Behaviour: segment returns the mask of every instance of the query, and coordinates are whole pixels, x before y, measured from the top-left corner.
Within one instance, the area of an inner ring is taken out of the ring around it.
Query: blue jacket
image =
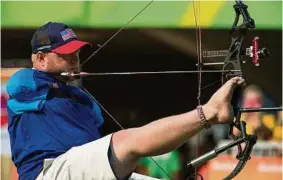
[[[14,74],[9,80],[7,84],[7,91],[11,99],[7,100],[8,118],[8,129],[10,136],[12,155],[12,159],[18,170],[19,180],[30,180],[35,179],[42,169],[43,165],[43,160],[49,158],[54,158],[66,152],[72,147],[82,145],[100,138],[99,128],[104,122],[101,114],[101,110],[92,97],[77,87],[67,85],[63,82],[56,79],[50,74],[32,69],[22,69]],[[54,90],[59,90],[65,94],[68,94],[76,98],[60,97],[53,94]]]

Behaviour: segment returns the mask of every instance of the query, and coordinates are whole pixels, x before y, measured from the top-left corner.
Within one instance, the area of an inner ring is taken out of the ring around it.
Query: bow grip
[[[234,116],[236,117],[238,112],[238,108],[239,110],[241,99],[240,101],[241,97],[241,96],[244,90],[245,85],[240,85],[242,86],[238,86],[234,89],[233,94],[231,100],[231,104],[233,108]]]

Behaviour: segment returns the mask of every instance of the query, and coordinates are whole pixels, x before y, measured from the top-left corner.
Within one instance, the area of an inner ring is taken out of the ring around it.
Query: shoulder
[[[22,69],[21,69],[16,72],[10,77],[9,81],[20,80],[25,80],[22,78],[31,77],[34,75],[35,70],[28,68],[24,68]]]
[[[25,68],[26,69],[22,69],[13,74],[9,79],[7,83],[7,91],[10,96],[13,96],[19,93],[23,92],[27,92],[34,91],[36,88],[36,84],[34,80],[34,75],[35,71],[33,69],[29,69]]]

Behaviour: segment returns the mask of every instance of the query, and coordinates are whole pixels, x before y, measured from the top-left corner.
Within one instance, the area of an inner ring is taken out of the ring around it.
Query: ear
[[[38,63],[43,64],[45,64],[45,61],[46,55],[40,51],[38,53],[37,51],[36,57],[36,61],[37,59]]]
[[[40,51],[35,54],[32,54],[32,58],[33,66],[38,69],[40,69],[45,68],[47,60],[47,58],[46,54]]]

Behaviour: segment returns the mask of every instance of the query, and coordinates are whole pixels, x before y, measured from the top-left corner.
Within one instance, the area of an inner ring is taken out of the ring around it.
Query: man
[[[233,116],[230,103],[231,96],[235,87],[243,83],[243,79],[238,77],[232,79],[220,88],[211,98],[208,103],[196,109],[183,114],[163,118],[141,127],[122,130],[104,137],[100,135],[99,128],[103,123],[100,109],[93,99],[81,89],[67,85],[73,78],[62,78],[59,73],[66,72],[77,72],[79,65],[79,50],[88,43],[79,41],[73,31],[65,24],[49,22],[38,29],[31,40],[32,50],[32,57],[33,69],[24,69],[17,72],[9,79],[7,90],[10,97],[8,101],[9,129],[13,161],[17,167],[20,179],[75,180],[104,179],[109,180],[135,178],[136,174],[132,173],[141,157],[159,155],[171,151],[186,142],[192,136],[211,125],[229,122]]]

